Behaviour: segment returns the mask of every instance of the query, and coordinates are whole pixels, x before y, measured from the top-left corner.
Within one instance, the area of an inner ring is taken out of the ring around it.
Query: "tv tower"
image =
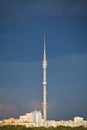
[[[44,126],[46,124],[47,116],[47,108],[46,95],[46,85],[47,87],[46,74],[47,65],[46,52],[46,41],[45,32],[44,34],[44,50],[43,61],[42,65],[43,67],[43,116]]]

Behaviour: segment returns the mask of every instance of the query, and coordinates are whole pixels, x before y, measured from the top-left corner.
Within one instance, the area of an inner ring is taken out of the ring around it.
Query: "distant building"
[[[46,122],[46,127],[51,127],[52,126],[53,127],[62,126],[69,127],[67,126],[72,127],[74,127],[83,126],[87,128],[87,121],[83,120],[83,118],[81,117],[74,117],[74,120],[66,120],[68,121],[60,120],[62,121],[49,120]]]
[[[46,123],[46,127],[57,127],[58,126],[55,120],[48,120]]]
[[[75,117],[74,120],[74,124],[77,126],[83,126],[83,118],[81,117]]]
[[[34,111],[30,113],[26,113],[26,115],[20,116],[19,119],[23,122],[29,122],[36,123],[39,128],[41,125],[42,120],[42,116],[41,111]]]
[[[0,126],[7,125],[20,125],[28,127],[39,127],[44,126],[44,119],[43,121],[41,111],[34,111],[30,113],[26,113],[26,115],[20,116],[19,119],[10,118],[6,119],[4,119],[4,120],[0,122]],[[48,120],[46,122],[45,127],[52,127],[63,126],[67,127],[67,126],[71,127],[75,127],[82,126],[87,128],[87,122],[85,119],[84,121],[82,117],[74,117],[74,120],[66,120],[68,121],[60,120],[62,121]]]
[[[33,112],[29,113],[26,113],[26,115],[20,116],[19,119],[24,122],[33,122],[32,113]]]
[[[38,126],[39,127],[40,127],[42,123],[41,124],[42,118],[42,116],[41,111],[33,111],[32,114],[33,122],[37,124]]]

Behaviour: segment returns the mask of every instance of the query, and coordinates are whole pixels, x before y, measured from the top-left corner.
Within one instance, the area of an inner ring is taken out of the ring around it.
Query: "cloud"
[[[13,104],[6,104],[0,103],[0,117],[3,117],[1,118],[13,115],[16,111],[16,106]]]
[[[50,97],[50,101],[55,103],[54,105],[55,107],[54,112],[52,111],[54,119],[55,118],[60,119],[65,117],[66,119],[70,119],[70,118],[75,116],[76,113],[79,117],[80,116],[86,117],[85,113],[87,112],[86,108],[87,104],[86,100],[87,100],[86,92],[87,88],[87,78],[86,80],[87,74],[87,54],[70,54],[72,55],[67,55],[54,58],[53,58],[49,60],[48,75],[48,84],[47,88],[49,93],[48,96]],[[54,64],[55,62],[55,69],[53,68]],[[51,96],[51,95],[55,95],[56,96]],[[69,106],[67,105],[68,103],[69,105]],[[84,113],[83,114],[83,115],[80,114]]]
[[[65,0],[67,1],[63,0],[39,0],[35,1],[37,0],[30,1],[30,0],[29,1],[25,0],[27,1],[22,0],[16,1],[17,0],[13,1],[9,1],[3,0],[0,4],[1,5],[0,9],[1,9],[0,13],[3,17],[4,14],[5,17],[9,17],[9,13],[12,17],[18,16],[18,17],[20,16],[21,18],[24,17],[28,18],[30,16],[52,16],[69,15],[76,15],[87,14],[87,1],[85,0]],[[13,14],[15,15],[12,15]]]
[[[75,115],[74,113],[75,111],[79,111],[78,115],[85,116],[87,103],[86,104],[87,98],[86,94],[87,86],[87,79],[86,81],[87,73],[87,54],[69,54],[71,55],[60,56],[50,59],[49,60],[49,66],[47,72],[47,77],[48,75],[47,82],[48,80],[47,89],[47,104],[48,118],[53,119],[60,119],[65,117],[70,119]],[[43,73],[37,69],[38,63],[27,63],[13,62],[11,63],[1,63],[0,65],[6,69],[2,69],[7,72],[7,77],[9,76],[9,73],[12,73],[9,79],[7,78],[7,82],[3,79],[5,87],[1,88],[0,89],[0,96],[1,102],[8,102],[11,104],[1,104],[0,107],[0,112],[4,118],[7,114],[8,116],[11,114],[16,113],[14,108],[18,109],[17,110],[18,115],[21,115],[27,113],[25,112],[30,112],[36,110],[42,110],[42,87],[41,89],[42,83],[40,84],[38,83],[42,82],[41,75],[38,74]],[[22,77],[19,81],[19,83],[21,82],[21,84],[16,84],[13,88],[13,84],[18,82],[18,78],[17,77],[14,81],[14,76],[13,77],[12,74],[14,75],[16,73],[16,77],[19,73],[19,78],[22,74],[23,76],[23,80]],[[7,86],[7,83],[12,81],[13,80],[12,84],[11,84]],[[17,107],[17,108],[12,103],[15,102]],[[66,105],[70,103],[70,106]],[[81,112],[83,112],[83,115],[81,115]],[[10,70],[11,71],[6,71],[6,70]],[[26,74],[25,72],[27,72],[27,76]],[[3,76],[2,74],[1,77]],[[24,79],[25,76],[25,81]],[[0,85],[1,86],[4,84]]]
[[[86,14],[87,12],[87,1],[85,0],[65,0],[67,1],[63,0],[39,0],[31,2],[26,2],[24,8],[25,11],[27,11],[26,14],[28,11],[28,14],[35,16],[53,16],[68,15],[77,15]],[[25,9],[26,7],[26,10]]]
[[[31,110],[42,110],[42,102],[38,100],[31,100],[28,104],[27,102],[27,107]]]

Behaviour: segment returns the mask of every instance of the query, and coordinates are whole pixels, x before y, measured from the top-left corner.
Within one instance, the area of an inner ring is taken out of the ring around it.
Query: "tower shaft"
[[[46,95],[46,85],[47,87],[46,74],[47,65],[46,54],[46,45],[45,41],[46,43],[45,38],[45,34],[44,37],[44,50],[43,63],[43,115],[44,125],[47,119],[47,108]]]

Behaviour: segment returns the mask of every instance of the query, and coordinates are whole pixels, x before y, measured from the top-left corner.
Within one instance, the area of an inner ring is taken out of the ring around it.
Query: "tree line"
[[[87,130],[87,128],[81,127],[73,127],[75,128],[69,127],[59,126],[55,128],[53,127],[43,128],[45,127],[33,128],[27,128],[24,126],[11,126],[7,125],[9,126],[2,126],[1,125],[0,130]]]

